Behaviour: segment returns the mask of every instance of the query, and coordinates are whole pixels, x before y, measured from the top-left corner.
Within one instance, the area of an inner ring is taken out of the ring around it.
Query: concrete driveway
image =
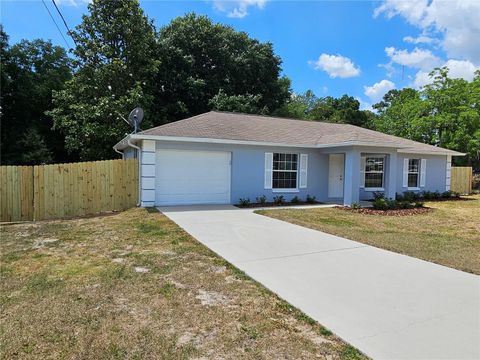
[[[255,214],[250,210],[239,209],[232,206],[185,206],[159,208],[162,212],[201,242],[228,261],[371,357],[375,359],[480,359],[480,277],[410,257],[394,253],[324,233]]]

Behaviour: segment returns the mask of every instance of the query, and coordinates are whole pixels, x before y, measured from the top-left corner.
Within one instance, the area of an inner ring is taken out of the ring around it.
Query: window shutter
[[[408,187],[408,177],[409,159],[407,158],[404,159],[403,172],[403,187]]]
[[[273,171],[273,153],[265,153],[265,167],[264,188],[266,189],[272,189]]]
[[[364,188],[365,186],[365,173],[366,163],[366,159],[365,157],[361,157],[360,174],[360,188]]]
[[[299,188],[306,188],[307,186],[307,179],[308,159],[308,154],[300,154],[300,163],[299,182]]]
[[[426,159],[421,159],[420,172],[420,187],[425,187],[426,181]]]

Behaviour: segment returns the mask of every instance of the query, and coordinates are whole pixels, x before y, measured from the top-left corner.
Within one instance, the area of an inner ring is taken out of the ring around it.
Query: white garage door
[[[158,150],[156,161],[156,205],[198,204],[230,204],[231,152],[169,150]]]

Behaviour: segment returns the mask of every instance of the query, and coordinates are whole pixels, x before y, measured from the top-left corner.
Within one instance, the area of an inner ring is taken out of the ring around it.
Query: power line
[[[52,0],[52,2],[54,5],[64,24],[67,30],[67,34],[71,37],[75,44],[76,46],[77,44],[74,37],[72,37],[70,28],[69,28],[67,23],[65,19],[59,9],[55,1],[56,0]]]
[[[44,0],[42,0],[42,2],[55,25],[57,29],[62,37],[68,49],[70,49],[71,48],[63,34],[53,16],[47,6]]]

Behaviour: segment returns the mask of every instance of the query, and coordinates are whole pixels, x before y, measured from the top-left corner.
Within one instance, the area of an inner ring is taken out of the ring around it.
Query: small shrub
[[[240,198],[239,201],[239,205],[243,207],[248,207],[251,203],[250,199],[248,198]]]
[[[397,207],[397,203],[396,200],[383,198],[378,198],[373,201],[373,208],[376,210],[388,210],[393,209]]]
[[[282,205],[284,202],[284,196],[282,195],[278,195],[274,197],[273,200],[276,205]]]
[[[442,196],[440,192],[438,191],[436,191],[432,193],[432,198],[435,199],[440,199]]]
[[[306,200],[306,201],[308,204],[312,204],[316,203],[316,197],[314,196],[307,195]]]
[[[360,203],[356,202],[352,202],[351,206],[349,206],[353,209],[360,209],[361,207]]]
[[[418,201],[420,197],[419,194],[416,193],[411,191],[407,191],[403,193],[403,199],[404,201],[413,202]]]
[[[395,199],[398,201],[404,201],[404,196],[402,194],[396,193],[396,195]]]
[[[301,202],[298,196],[296,196],[292,198],[291,201],[292,204],[299,204]]]
[[[256,202],[260,204],[265,205],[267,201],[267,197],[264,195],[260,195],[262,196],[256,197]]]
[[[421,195],[422,198],[426,200],[430,200],[434,198],[433,195],[433,193],[429,191],[423,191]]]
[[[413,206],[416,208],[423,208],[424,206],[424,202],[420,201],[417,201],[413,203]]]
[[[457,198],[455,199],[459,199],[461,195],[459,192],[452,192],[452,197]]]
[[[396,202],[398,203],[398,207],[402,209],[411,209],[415,207],[415,204],[410,202],[404,201],[400,201],[402,202]]]
[[[373,192],[373,199],[375,200],[379,199],[383,199],[385,198],[385,194],[382,192]]]

